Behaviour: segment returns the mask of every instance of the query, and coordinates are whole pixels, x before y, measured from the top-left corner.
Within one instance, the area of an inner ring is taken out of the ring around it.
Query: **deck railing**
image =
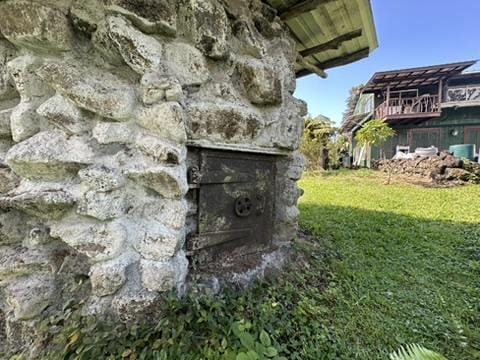
[[[467,85],[465,86],[459,86],[449,87],[447,90],[447,102],[451,102],[474,101],[480,101],[480,85]]]
[[[404,115],[409,116],[413,116],[417,114],[423,114],[436,113],[440,111],[439,95],[421,95],[423,96],[415,97],[392,98],[378,106],[376,110],[376,118],[381,119],[386,119],[389,117],[395,117],[399,118]]]

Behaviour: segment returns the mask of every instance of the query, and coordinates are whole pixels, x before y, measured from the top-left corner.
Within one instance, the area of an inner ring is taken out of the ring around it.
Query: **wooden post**
[[[439,105],[439,107],[442,102],[443,92],[443,79],[440,79],[439,84],[438,99]]]
[[[324,51],[333,49],[337,49],[345,42],[362,36],[362,29],[359,29],[339,36],[326,42],[316,46],[300,51],[300,55],[303,57],[307,57]]]
[[[316,74],[322,78],[326,79],[327,75],[325,71],[298,53],[297,56],[297,63],[309,71]]]
[[[390,85],[388,85],[387,88],[386,106],[386,115],[390,115]]]

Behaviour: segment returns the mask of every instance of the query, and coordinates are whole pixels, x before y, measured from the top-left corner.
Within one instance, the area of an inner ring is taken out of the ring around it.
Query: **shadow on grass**
[[[407,343],[418,343],[441,353],[451,359],[480,359],[480,224],[428,220],[385,212],[378,212],[349,207],[325,206],[304,203],[300,205],[301,211],[301,225],[317,237],[323,251],[327,253],[326,260],[331,279],[327,292],[335,295],[334,304],[322,322],[329,324],[332,347],[337,354],[325,355],[325,359],[341,358],[348,359],[386,359],[388,353]]]

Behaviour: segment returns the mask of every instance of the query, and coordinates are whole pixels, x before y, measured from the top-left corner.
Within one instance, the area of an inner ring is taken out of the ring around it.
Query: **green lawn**
[[[341,359],[387,360],[389,353],[408,343],[417,343],[445,355],[451,360],[472,360],[480,358],[480,185],[444,189],[435,189],[403,184],[385,185],[380,174],[366,171],[343,171],[306,177],[299,183],[306,192],[301,201],[301,225],[311,235],[296,242],[292,264],[273,279],[257,283],[246,291],[226,290],[222,296],[215,298],[193,295],[180,301],[174,297],[165,302],[165,315],[156,326],[124,327],[110,327],[72,316],[66,321],[60,318],[45,326],[53,335],[57,350],[44,357],[50,359],[157,359],[166,360],[189,359],[193,360],[208,359],[257,360],[268,359],[308,360]]]
[[[405,184],[385,185],[378,173],[349,171],[306,177],[300,182],[305,194],[301,201],[301,225],[312,232],[329,249],[328,264],[332,279],[328,290],[334,292],[335,300],[322,322],[326,322],[331,330],[332,341],[345,359],[375,359],[405,343],[416,342],[441,352],[451,359],[480,359],[480,186],[469,186],[446,189],[434,189]]]

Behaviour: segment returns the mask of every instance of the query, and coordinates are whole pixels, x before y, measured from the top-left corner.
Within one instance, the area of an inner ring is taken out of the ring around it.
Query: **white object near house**
[[[426,148],[416,148],[415,150],[415,154],[423,156],[433,156],[437,154],[438,152],[438,148],[433,146]]]

